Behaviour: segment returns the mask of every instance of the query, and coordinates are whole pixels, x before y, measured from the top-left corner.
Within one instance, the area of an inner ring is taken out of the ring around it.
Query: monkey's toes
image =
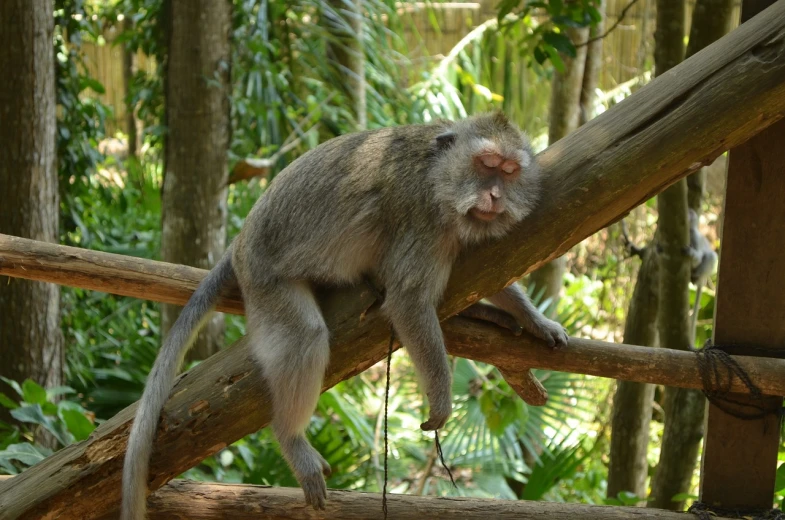
[[[301,486],[304,493],[306,503],[311,506],[316,510],[324,510],[326,506],[327,493],[326,492],[326,483],[321,473],[307,476],[300,479]]]

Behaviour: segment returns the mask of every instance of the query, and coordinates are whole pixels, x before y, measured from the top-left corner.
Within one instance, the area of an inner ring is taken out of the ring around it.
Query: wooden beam
[[[186,517],[190,520],[222,520],[228,518],[235,520],[311,520],[331,518],[345,520],[364,520],[375,517],[381,518],[382,494],[340,490],[329,490],[326,512],[318,512],[304,505],[301,489],[294,488],[278,488],[262,486],[212,484],[173,480],[150,497],[150,520],[167,520]],[[638,519],[661,520],[685,520],[684,513],[642,508],[553,503],[534,501],[520,501],[458,497],[437,497],[388,494],[388,519],[393,520],[448,519],[485,520],[490,518],[502,520],[538,520],[544,518],[555,520],[572,520],[578,518],[597,520],[619,520]]]
[[[532,216],[505,238],[466,255],[456,266],[439,313],[444,318],[493,293],[616,220],[681,177],[712,161],[727,148],[738,145],[785,115],[785,2],[779,2],[760,16],[667,73],[539,155],[546,172],[542,199]],[[224,350],[181,376],[164,411],[151,467],[150,488],[155,489],[212,453],[267,424],[270,417],[270,402],[258,369],[250,360],[244,339],[235,346]],[[95,518],[115,507],[119,501],[121,465],[134,405],[98,427],[88,440],[65,448],[8,482],[0,483],[0,509],[13,518],[69,517],[82,519]],[[375,300],[363,287],[326,291],[320,301],[332,336],[331,361],[325,381],[325,388],[359,373],[385,357],[388,327],[379,311],[364,312]]]
[[[327,510],[321,512],[305,506],[300,489],[254,485],[209,483],[174,479],[149,496],[148,511],[149,520],[168,520],[176,518],[195,520],[312,520],[334,518],[344,520],[367,520],[374,510],[381,516],[382,494],[343,490],[328,490]],[[684,514],[670,511],[617,506],[605,506],[459,497],[416,496],[397,494],[388,494],[389,519],[450,519],[485,520],[489,518],[522,520],[546,518],[557,520],[571,520],[575,518],[589,518],[596,520],[648,519],[653,520],[685,520]],[[116,512],[105,515],[107,520],[116,518]],[[13,477],[0,475],[0,482]]]
[[[716,345],[736,345],[727,351],[739,354],[785,357],[785,259],[778,247],[785,239],[785,121],[780,121],[746,142],[732,149],[729,154],[722,232],[719,278],[715,308],[713,340]],[[781,416],[774,414],[755,420],[742,420],[713,405],[708,405],[702,463],[700,497],[709,507],[767,509],[772,507],[778,458]],[[761,400],[734,394],[731,399],[778,412],[782,406],[783,392],[764,392],[778,397],[767,396]],[[742,26],[755,22],[751,18],[774,2],[767,0],[744,0],[742,7]],[[747,414],[755,409],[730,406]]]

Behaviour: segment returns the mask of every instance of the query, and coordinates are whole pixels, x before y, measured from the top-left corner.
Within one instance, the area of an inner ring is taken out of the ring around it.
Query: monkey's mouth
[[[475,218],[484,222],[490,222],[496,219],[502,212],[484,211],[477,208],[472,208],[469,212],[470,215]]]

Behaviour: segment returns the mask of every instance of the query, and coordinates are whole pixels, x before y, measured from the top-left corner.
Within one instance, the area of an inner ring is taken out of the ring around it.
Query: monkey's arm
[[[451,412],[451,373],[440,325],[435,306],[423,298],[422,294],[409,293],[404,294],[389,290],[383,308],[390,319],[399,339],[410,355],[421,383],[425,388],[430,407],[428,421],[420,425],[423,430],[433,430],[441,428],[446,422]]]
[[[523,329],[544,340],[552,347],[566,346],[568,339],[565,329],[558,323],[545,317],[531,302],[526,294],[517,283],[513,283],[500,292],[488,298],[492,303],[512,315],[518,322]]]

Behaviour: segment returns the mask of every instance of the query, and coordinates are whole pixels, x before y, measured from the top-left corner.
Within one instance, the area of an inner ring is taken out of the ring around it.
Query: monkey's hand
[[[560,324],[541,315],[537,320],[532,322],[531,327],[528,327],[529,332],[539,338],[544,340],[550,348],[557,348],[567,346],[568,342],[568,335],[566,329]]]
[[[421,429],[424,431],[430,431],[442,428],[446,423],[451,413],[451,394],[448,392],[446,396],[442,396],[438,398],[431,399],[429,395],[430,408],[429,419],[420,425]]]

